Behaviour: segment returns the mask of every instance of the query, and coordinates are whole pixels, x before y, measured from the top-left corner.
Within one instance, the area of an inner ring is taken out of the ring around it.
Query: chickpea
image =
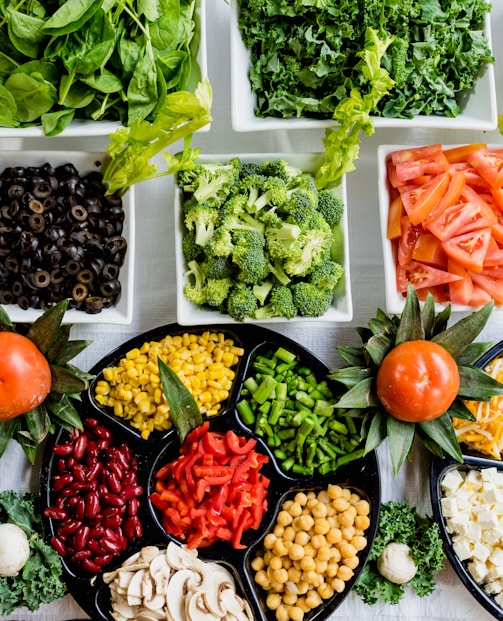
[[[311,545],[312,545],[314,549],[318,550],[326,545],[326,539],[324,535],[320,534],[315,534],[311,539]]]
[[[273,533],[269,533],[265,536],[263,544],[264,548],[268,549],[272,549],[273,545],[277,538],[277,536]]]
[[[262,556],[258,556],[253,559],[251,563],[251,567],[254,571],[258,571],[262,569],[264,569],[265,565],[264,559]]]
[[[273,547],[273,552],[278,555],[281,556],[288,554],[288,549],[285,543],[282,539],[278,539],[274,542]]]
[[[325,518],[327,514],[327,508],[325,504],[320,502],[317,502],[315,506],[312,507],[312,513],[315,518],[319,517],[320,518]]]
[[[307,593],[305,601],[307,605],[312,609],[317,607],[322,603],[322,599],[318,591],[312,590],[311,590]]]
[[[323,561],[329,561],[332,557],[332,551],[330,547],[326,544],[319,548],[316,556],[316,560]]]
[[[327,599],[331,598],[334,594],[335,589],[330,585],[325,582],[317,588],[317,592],[318,592],[322,599]],[[345,586],[343,582],[341,580],[342,584],[342,591],[338,591],[338,592],[342,592],[343,591]]]
[[[342,561],[345,566],[353,570],[359,565],[359,559],[356,555],[350,558],[346,558]]]
[[[334,500],[333,501],[333,505],[337,512],[341,513],[347,510],[350,506],[349,502],[345,499],[341,497],[338,498]]]
[[[340,514],[339,519],[341,526],[352,526],[354,523],[354,519],[356,515],[356,509],[350,505],[347,509]]]
[[[370,520],[368,516],[366,515],[357,515],[355,519],[355,527],[359,530],[363,531],[369,528],[370,524]]]
[[[293,606],[297,601],[298,597],[296,593],[288,592],[288,591],[283,594],[283,595],[282,599],[284,604],[288,606]]]
[[[300,560],[299,565],[299,566],[302,571],[314,571],[316,566],[315,562],[313,558],[309,556],[304,556],[304,558]]]
[[[288,542],[293,542],[295,538],[297,532],[293,526],[287,526],[285,529],[283,536],[283,539]]]
[[[314,570],[306,572],[304,576],[305,581],[312,585],[315,588],[319,587],[323,582],[324,580],[323,576],[321,575],[314,568]]]
[[[303,598],[299,598],[296,605],[302,609],[304,613],[310,612],[311,611],[311,607],[308,606],[306,601],[306,597],[301,597]]]
[[[329,562],[316,559],[316,569],[317,573],[322,575],[325,574],[325,573],[327,569],[328,563]]]
[[[274,570],[281,569],[283,566],[283,562],[281,557],[277,556],[273,556],[270,560],[269,563],[269,567]]]
[[[348,541],[350,541],[354,538],[356,530],[353,526],[346,526],[341,529],[342,538]]]
[[[342,539],[342,533],[340,529],[338,528],[332,528],[327,532],[326,537],[326,541],[331,544],[335,544],[339,543]]]
[[[301,560],[305,555],[305,550],[303,546],[297,543],[293,543],[289,548],[288,554],[290,559],[295,560]]]
[[[305,546],[310,540],[310,536],[308,532],[304,530],[300,530],[296,533],[294,542],[299,545],[301,546]]]
[[[293,520],[293,516],[288,512],[290,511],[282,510],[278,513],[277,519],[277,523],[281,526],[285,527],[291,524]]]
[[[298,492],[294,497],[294,501],[300,505],[301,506],[305,506],[308,500],[307,496],[306,494],[302,492]]]
[[[355,535],[350,541],[350,543],[354,546],[356,550],[360,551],[364,549],[367,545],[367,538],[361,535]]]
[[[330,484],[327,489],[327,495],[328,495],[330,499],[334,500],[340,497],[341,495],[342,489],[339,485],[331,484]]]
[[[259,571],[255,573],[255,582],[265,589],[267,589],[266,590],[270,588],[270,583],[269,578],[265,570],[259,570]]]
[[[354,505],[357,511],[357,514],[361,516],[367,516],[370,512],[370,506],[369,502],[361,498],[358,502],[354,503]]]
[[[341,497],[349,502],[351,495],[352,494],[350,489],[348,488],[342,488]]]
[[[331,583],[330,585],[333,590],[332,592],[334,591],[338,593],[342,593],[344,591],[345,587],[345,581],[339,578],[334,578]]]
[[[274,529],[273,532],[273,533],[276,538],[280,538],[283,536],[284,530],[284,526],[281,526],[277,524]]]
[[[327,504],[330,502],[330,498],[327,491],[325,490],[321,490],[318,494],[317,498],[318,498],[319,501],[325,504]]]
[[[327,567],[326,574],[327,577],[332,578],[336,577],[339,567],[339,563],[333,560],[331,560],[331,561],[327,563]]]
[[[287,582],[288,578],[288,574],[287,570],[282,567],[273,570],[271,576],[271,580],[272,582],[276,582],[281,584],[285,584]]]
[[[292,567],[288,569],[288,580],[297,584],[297,586],[301,579],[301,573],[300,569],[292,566]]]
[[[298,530],[302,530],[309,531],[314,525],[314,518],[308,514],[304,514],[295,519],[295,526]]]
[[[302,513],[302,505],[295,501],[289,506],[288,511],[292,517],[297,517],[301,515]]]
[[[271,610],[275,610],[281,605],[282,599],[281,595],[278,593],[269,593],[266,599],[266,606]]]
[[[282,605],[278,606],[276,610],[276,617],[277,621],[289,621],[289,614],[288,610],[286,606],[282,604]]]
[[[302,621],[304,616],[304,612],[301,607],[297,606],[292,606],[289,611],[289,617],[291,621]]]
[[[352,578],[354,572],[348,567],[344,565],[340,565],[338,570],[337,577],[346,582]]]
[[[330,521],[324,518],[316,518],[315,521],[314,525],[314,529],[315,533],[322,535],[325,535],[330,529]]]

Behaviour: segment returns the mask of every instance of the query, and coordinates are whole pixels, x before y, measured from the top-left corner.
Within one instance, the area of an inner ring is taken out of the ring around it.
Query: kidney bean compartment
[[[94,314],[112,306],[119,300],[121,289],[119,273],[127,252],[127,243],[122,234],[125,215],[121,198],[117,196],[106,196],[101,173],[97,170],[81,176],[73,164],[69,163],[55,167],[47,163],[41,166],[13,166],[4,169],[0,177],[0,304],[16,304],[22,308],[47,308],[65,298],[70,299],[70,307]]]
[[[52,546],[61,556],[75,564],[78,568],[92,574],[98,573],[133,542],[139,540],[143,534],[143,527],[139,516],[140,502],[139,498],[144,492],[138,481],[138,462],[126,443],[115,444],[112,433],[93,418],[84,420],[84,432],[77,431],[68,436],[67,440],[52,447],[55,463],[50,483],[53,503],[44,510],[44,516],[52,520],[54,533],[51,539]]]

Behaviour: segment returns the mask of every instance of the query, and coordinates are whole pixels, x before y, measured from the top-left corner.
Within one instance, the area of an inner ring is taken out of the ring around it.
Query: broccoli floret
[[[184,258],[187,263],[193,260],[201,260],[203,253],[202,246],[196,244],[196,234],[195,229],[191,231],[186,231],[182,238],[182,250]]]
[[[294,303],[300,315],[307,317],[318,317],[322,315],[329,309],[333,299],[333,290],[327,289],[321,289],[312,283],[303,281],[290,285]]]
[[[203,267],[196,261],[190,261],[188,264],[189,269],[184,275],[189,278],[189,282],[184,285],[184,294],[189,301],[195,304],[200,305],[208,304],[208,305],[220,307],[225,301],[234,282],[229,278],[208,278],[205,273]]]
[[[194,199],[199,203],[206,203],[212,206],[217,207],[221,205],[229,195],[238,178],[238,169],[237,165],[232,163],[223,165],[204,165],[198,164],[193,169],[186,171],[181,171],[179,179],[182,189],[185,193],[192,193]]]
[[[220,217],[219,210],[205,203],[198,205],[194,204],[186,211],[185,218],[185,226],[190,231],[195,230],[195,243],[203,247],[212,236],[219,221]]]
[[[320,190],[318,198],[318,210],[322,215],[330,227],[336,226],[340,221],[344,212],[344,203],[341,198],[337,196],[332,192],[328,190]]]
[[[201,267],[197,261],[190,261],[188,264],[189,270],[185,273],[185,277],[189,279],[189,282],[185,284],[183,291],[187,299],[194,304],[201,305],[205,303],[206,299],[206,295],[204,290],[206,278]]]
[[[344,275],[344,269],[342,265],[330,259],[327,259],[312,269],[308,278],[308,282],[310,282],[321,289],[333,290]]]
[[[287,196],[287,186],[285,182],[277,177],[267,177],[264,175],[249,175],[242,180],[235,188],[235,193],[246,195],[246,204],[248,211],[255,214],[267,206],[277,206],[286,200]]]
[[[232,254],[232,260],[239,269],[236,276],[238,281],[253,285],[259,283],[267,277],[269,273],[269,265],[264,251],[265,245],[265,239],[263,234],[257,231],[238,231],[234,233],[234,248]]]
[[[323,228],[311,228],[301,233],[297,241],[292,246],[290,255],[283,263],[284,269],[287,274],[291,276],[306,276],[317,265],[328,258],[332,241],[331,229],[327,226]]]
[[[248,317],[253,317],[258,305],[257,299],[253,293],[252,288],[244,284],[236,284],[230,291],[226,303],[226,309],[229,315],[238,321],[243,321]]]
[[[281,260],[277,259],[272,262],[269,262],[269,269],[270,271],[280,283],[284,285],[288,285],[291,281],[290,277],[286,274]]]
[[[204,246],[204,252],[207,256],[222,257],[228,257],[232,252],[234,245],[232,239],[232,235],[231,230],[219,225],[215,230],[213,235]]]
[[[287,319],[291,319],[297,315],[297,309],[294,303],[292,292],[288,287],[280,284],[274,286],[270,294],[269,300],[267,304],[257,309],[254,315],[256,319],[265,319],[273,317],[284,317]]]
[[[204,286],[205,300],[207,305],[218,307],[222,306],[227,298],[234,282],[229,278],[208,278]]]
[[[239,171],[239,180],[241,180],[248,176],[261,174],[261,168],[260,164],[247,162],[242,162]]]
[[[234,274],[234,266],[230,257],[231,256],[205,255],[200,264],[206,278],[211,279],[215,279],[232,278]]]
[[[272,278],[269,278],[260,283],[253,286],[253,292],[258,301],[261,305],[265,305],[266,299],[274,285],[274,282]]]
[[[303,173],[298,175],[293,179],[288,188],[288,196],[291,196],[295,192],[304,193],[310,200],[315,207],[318,202],[318,190],[315,183],[314,177],[308,173]]]
[[[265,225],[250,214],[243,212],[241,214],[229,213],[223,214],[220,220],[219,227],[231,232],[238,231],[255,231],[263,234],[265,227]]]
[[[289,257],[292,247],[297,241],[301,233],[301,228],[296,224],[285,222],[281,222],[281,224],[277,227],[268,226],[265,230],[266,247],[271,259],[285,259]]]
[[[289,184],[292,179],[298,175],[302,174],[301,170],[288,164],[286,161],[279,159],[265,161],[259,166],[260,174],[271,177],[275,177],[279,178],[288,184]]]
[[[300,223],[304,222],[308,218],[310,218],[312,214],[317,208],[317,204],[307,192],[300,190],[296,190],[291,193],[287,202],[282,205],[281,212],[284,213],[286,218],[289,222]]]

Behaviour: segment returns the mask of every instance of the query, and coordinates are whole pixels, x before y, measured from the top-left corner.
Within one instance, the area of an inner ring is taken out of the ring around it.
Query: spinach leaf
[[[44,32],[51,35],[62,35],[74,32],[80,28],[98,9],[101,5],[102,0],[67,0],[60,7],[46,22],[43,28]]]

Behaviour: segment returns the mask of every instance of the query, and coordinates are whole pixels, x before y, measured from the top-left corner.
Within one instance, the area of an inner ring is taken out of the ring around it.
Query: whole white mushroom
[[[417,571],[417,567],[414,562],[410,554],[410,548],[407,544],[393,542],[386,545],[382,553],[377,560],[377,567],[379,572],[388,580],[396,584],[404,584],[410,581],[415,575]]]
[[[19,527],[12,523],[0,524],[0,576],[15,576],[20,571],[27,561],[30,555],[29,541],[24,531]]]

